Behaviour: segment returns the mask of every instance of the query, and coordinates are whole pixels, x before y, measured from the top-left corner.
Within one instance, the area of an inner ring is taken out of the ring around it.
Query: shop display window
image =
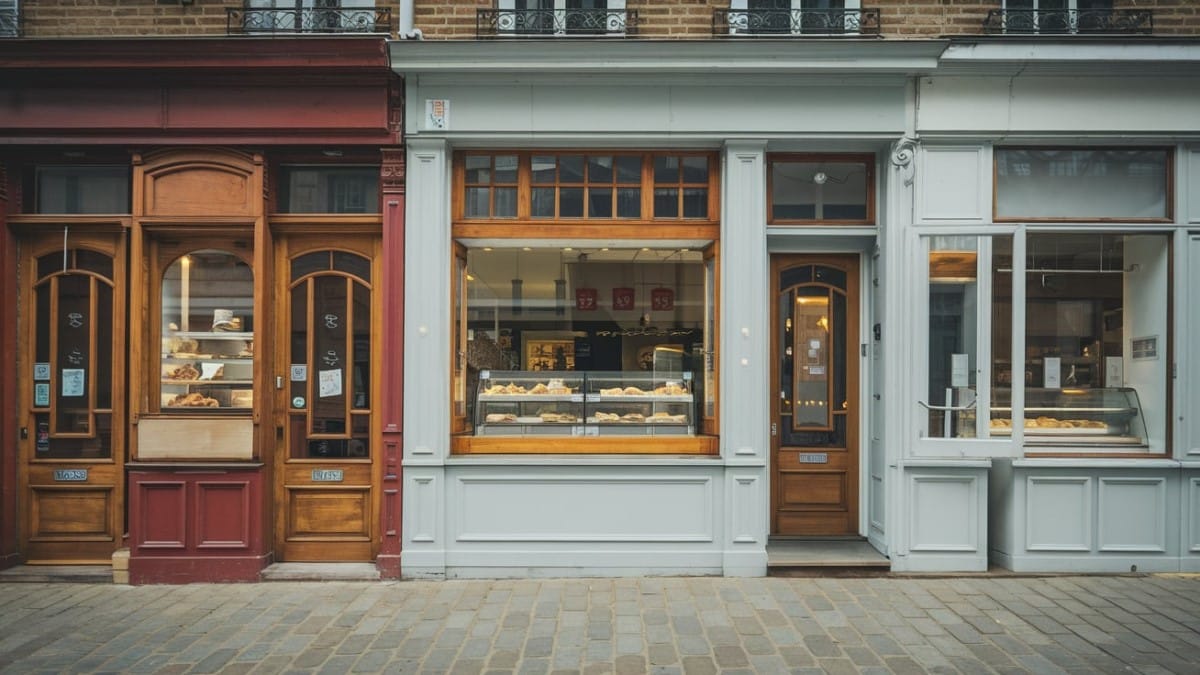
[[[1173,153],[1166,149],[1126,149],[995,148],[996,193],[995,212],[996,220],[1134,220],[1169,221],[1172,213],[1170,188]]]
[[[124,214],[130,212],[131,198],[131,175],[129,166],[83,165],[79,166],[44,166],[36,168],[36,176],[34,182],[37,214]]]
[[[772,224],[874,224],[874,158],[869,155],[771,155],[768,160],[768,190],[770,206],[768,222]]]
[[[214,249],[199,249],[178,257],[165,268],[161,284],[161,353],[158,408],[175,413],[200,414],[221,411],[250,411],[253,406],[254,321],[253,274],[248,261],[230,252]]]
[[[1170,235],[1157,233],[1019,231],[1013,237],[941,236],[925,238],[929,259],[927,387],[920,402],[925,410],[924,438],[1020,439],[1026,453],[1163,454],[1168,453],[1171,283],[1170,278]]]

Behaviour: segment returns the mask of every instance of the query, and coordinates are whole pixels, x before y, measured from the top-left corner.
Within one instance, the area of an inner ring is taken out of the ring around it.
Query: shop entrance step
[[[0,571],[0,583],[113,583],[113,568],[109,565],[18,565],[11,568]]]
[[[381,578],[377,567],[372,563],[299,563],[285,562],[270,565],[261,572],[260,577],[262,581],[376,581]]]
[[[890,573],[890,561],[863,538],[772,537],[767,544],[768,564],[768,575],[775,576],[875,576]]]

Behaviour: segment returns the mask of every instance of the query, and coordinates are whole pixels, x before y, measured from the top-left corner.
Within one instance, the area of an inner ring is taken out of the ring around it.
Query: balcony
[[[273,8],[227,8],[227,35],[294,34],[392,34],[392,8],[382,7],[336,7]]]
[[[635,36],[637,32],[638,12],[622,9],[589,9],[477,9],[476,38],[515,37],[527,38],[548,37],[582,37],[595,36],[626,37]]]
[[[867,35],[878,36],[880,32],[880,9],[852,9],[834,8],[830,9],[763,9],[759,10],[719,9],[714,11],[712,27],[713,35],[717,37],[748,36],[779,37],[784,36],[856,36]]]
[[[991,34],[1022,35],[1119,34],[1149,34],[1153,32],[1153,14],[1151,10],[1131,9],[1091,9],[1083,10],[1073,9],[1015,10],[994,9],[989,11],[983,25],[984,33]]]
[[[0,38],[7,38],[22,37],[23,22],[19,6],[6,5],[8,6],[0,6]]]

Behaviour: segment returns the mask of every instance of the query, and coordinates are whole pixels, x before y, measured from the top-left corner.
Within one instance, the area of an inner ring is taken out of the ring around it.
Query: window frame
[[[852,225],[873,226],[877,224],[876,204],[877,200],[877,189],[875,177],[876,156],[869,153],[840,154],[834,153],[768,153],[766,160],[766,169],[767,191],[766,200],[768,225],[803,226]],[[861,219],[798,219],[778,218],[774,217],[774,163],[796,163],[798,162],[863,163],[865,170],[865,178],[866,190],[865,217]]]
[[[1006,145],[993,147],[992,156],[992,218],[994,223],[1095,223],[1104,224],[1173,223],[1175,206],[1175,148],[1166,146],[1099,146],[1095,147],[1057,146]],[[1166,209],[1164,216],[1143,218],[1102,216],[1034,216],[1030,215],[1004,216],[999,215],[1000,187],[999,164],[996,153],[1009,150],[1016,151],[1098,152],[1109,151],[1140,151],[1144,152],[1159,151],[1164,152],[1164,181],[1165,191],[1164,198]]]
[[[711,415],[707,414],[702,400],[694,436],[648,436],[644,439],[626,436],[571,437],[567,436],[512,437],[467,435],[471,425],[463,408],[457,407],[456,379],[461,371],[465,382],[466,302],[457,302],[466,285],[465,247],[513,247],[559,245],[632,246],[644,247],[686,245],[704,250],[705,284],[711,284],[715,303],[711,310],[715,334],[704,338],[712,347],[713,382],[718,384],[720,313],[720,208],[719,204],[720,158],[717,152],[704,150],[662,151],[607,149],[478,149],[455,150],[452,165],[452,214],[450,267],[449,358],[445,371],[449,377],[450,452],[456,456],[487,454],[668,455],[712,456],[718,454],[719,394],[715,396]],[[641,218],[534,218],[531,214],[531,157],[550,155],[641,155]],[[654,158],[664,156],[703,156],[708,158],[708,208],[706,218],[653,218]],[[517,217],[465,217],[465,165],[468,155],[518,155]]]

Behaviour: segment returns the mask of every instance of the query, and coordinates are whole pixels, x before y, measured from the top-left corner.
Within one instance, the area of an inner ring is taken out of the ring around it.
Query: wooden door
[[[125,233],[32,235],[21,241],[21,338],[17,362],[21,368],[19,402],[21,549],[28,562],[51,564],[108,564],[122,540],[124,499],[125,360]]]
[[[773,300],[772,319],[772,533],[778,535],[853,535],[858,533],[859,433],[859,259],[857,255],[783,256],[772,259]]]
[[[282,561],[372,561],[378,552],[380,475],[379,394],[380,348],[379,237],[372,235],[283,235],[279,240],[276,270],[280,276],[276,352],[284,416],[276,456],[276,553]]]

